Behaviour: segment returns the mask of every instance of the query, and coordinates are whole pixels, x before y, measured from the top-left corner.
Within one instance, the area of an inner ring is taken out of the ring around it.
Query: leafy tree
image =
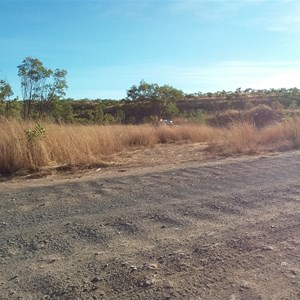
[[[212,92],[208,92],[203,95],[204,96],[210,98],[212,98],[214,94]]]
[[[11,87],[9,83],[8,83],[4,80],[0,80],[0,101],[4,101],[8,98],[13,95],[13,92]]]
[[[6,101],[9,97],[13,95],[13,92],[11,87],[9,83],[8,83],[4,80],[0,80],[0,116],[7,116],[8,104]]]
[[[150,84],[146,82],[143,80],[141,80],[139,86],[133,85],[127,92],[127,99],[138,102],[145,101],[151,101],[156,100],[158,95],[157,94],[158,85],[156,84]]]
[[[154,102],[173,101],[177,101],[184,98],[184,94],[182,91],[175,88],[169,85],[165,85],[161,86],[155,83],[148,83],[143,80],[141,80],[139,86],[133,85],[127,92],[127,99],[133,101],[140,102],[147,101]]]
[[[74,120],[74,114],[73,110],[72,101],[70,100],[64,100],[64,101],[56,99],[51,104],[51,109],[50,113],[53,118],[58,122],[63,122],[72,123]]]
[[[46,69],[41,61],[34,58],[28,57],[23,60],[21,65],[18,66],[18,75],[21,79],[21,84],[22,94],[24,102],[23,111],[23,117],[28,118],[30,114],[32,103],[36,100],[41,99],[42,90],[45,85],[46,79],[50,77],[52,71],[50,69]]]
[[[40,111],[40,115],[41,115],[46,112],[45,111],[51,102],[52,102],[56,99],[60,99],[66,95],[65,91],[68,86],[67,85],[66,78],[67,72],[66,70],[54,69],[56,70],[52,72],[51,77],[51,82],[47,83],[42,90],[41,99],[42,103]]]
[[[23,108],[23,117],[28,119],[31,113],[32,105],[35,101],[41,101],[39,108],[39,115],[42,116],[45,111],[47,106],[56,99],[61,97],[65,95],[65,90],[67,87],[66,79],[67,71],[57,69],[54,71],[45,67],[41,61],[38,58],[26,57],[18,67],[18,75],[21,79],[21,83],[22,93],[24,103]]]
[[[162,85],[164,86],[159,86],[157,89],[158,98],[160,101],[164,101],[168,102],[172,101],[173,102],[180,100],[184,98],[184,94],[182,91],[175,88],[169,85]]]
[[[169,119],[173,117],[178,115],[180,111],[179,110],[175,103],[173,102],[168,102],[164,108],[163,113],[164,111],[164,116]]]

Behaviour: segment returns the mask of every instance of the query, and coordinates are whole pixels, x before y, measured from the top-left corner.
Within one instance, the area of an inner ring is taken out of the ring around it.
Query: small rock
[[[297,272],[296,271],[292,269],[292,270],[289,271],[294,275],[297,275]]]
[[[130,266],[131,271],[133,271],[137,270],[137,267],[133,265]]]
[[[154,280],[152,279],[146,279],[145,281],[141,281],[140,284],[141,287],[148,287],[154,284]]]
[[[250,289],[250,284],[246,281],[244,281],[240,286],[240,290],[243,291],[245,289]]]
[[[93,283],[95,283],[101,281],[101,278],[99,276],[95,276],[91,281]]]
[[[271,246],[267,246],[269,245],[261,247],[261,249],[267,251],[271,251],[275,249]]]
[[[158,269],[158,265],[156,263],[152,263],[150,264],[146,264],[145,267],[149,270],[154,270]]]
[[[163,286],[164,288],[171,289],[173,288],[173,284],[170,282],[166,282]]]

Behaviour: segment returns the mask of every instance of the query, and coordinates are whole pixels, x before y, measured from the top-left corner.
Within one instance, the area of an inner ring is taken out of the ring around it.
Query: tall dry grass
[[[202,143],[209,143],[209,150],[221,153],[254,153],[271,145],[282,145],[286,148],[300,147],[300,119],[294,119],[259,130],[252,124],[248,122],[237,123],[228,128],[219,129],[207,126],[190,124],[179,126],[160,126],[156,127],[151,125],[112,125],[108,126],[94,125],[61,125],[49,123],[43,124],[47,137],[30,142],[26,139],[25,130],[29,128],[34,128],[36,124],[32,122],[28,122],[12,120],[0,120],[0,174],[7,174],[21,170],[36,170],[42,167],[49,167],[65,165],[87,165],[110,161],[112,155],[124,150],[143,147],[152,147],[159,143],[175,143],[179,142]]]
[[[258,143],[265,146],[272,146],[277,149],[282,147],[282,148],[286,147],[287,149],[292,148],[300,148],[300,117],[286,120],[285,122],[279,123],[273,126],[265,127],[267,128],[262,129],[258,137]]]
[[[202,142],[209,141],[217,135],[218,130],[209,127],[189,126],[175,127],[161,126],[155,127],[151,125],[111,125],[107,126],[95,125],[61,125],[48,123],[43,125],[46,131],[46,137],[42,139],[38,139],[30,142],[26,139],[25,130],[37,126],[32,122],[28,122],[12,120],[0,120],[0,173],[12,173],[22,169],[33,170],[46,166],[93,164],[109,160],[111,155],[124,150],[128,149],[144,147],[152,147],[156,144],[161,143],[168,143],[185,141],[190,142]]]

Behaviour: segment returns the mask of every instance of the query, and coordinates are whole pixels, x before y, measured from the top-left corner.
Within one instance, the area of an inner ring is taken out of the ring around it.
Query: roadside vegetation
[[[22,170],[36,171],[45,167],[60,168],[64,166],[93,167],[113,163],[115,154],[121,151],[150,147],[160,143],[205,143],[206,150],[217,155],[246,154],[253,154],[268,150],[283,150],[292,149],[300,146],[300,118],[294,118],[261,129],[257,128],[254,123],[244,122],[233,123],[229,128],[218,128],[205,125],[189,124],[178,126],[169,126],[163,125],[155,126],[150,124],[138,125],[88,125],[66,124],[62,125],[50,123],[37,124],[31,121],[2,120],[0,124],[0,174],[10,174]]]
[[[51,70],[45,67],[38,59],[26,57],[18,67],[23,99],[12,98],[14,94],[10,84],[4,80],[0,80],[0,174],[12,174],[23,170],[36,171],[42,168],[62,168],[66,166],[98,166],[113,163],[115,154],[123,151],[141,148],[153,147],[158,144],[175,143],[204,143],[206,151],[216,155],[230,155],[238,153],[258,153],[262,151],[280,151],[300,147],[300,90],[296,88],[260,90],[238,88],[234,91],[224,91],[188,94],[171,86],[148,83],[143,80],[137,85],[133,85],[128,89],[126,98],[121,100],[103,99],[77,99],[65,98],[67,86],[67,71],[62,69]],[[162,123],[162,119],[173,120],[173,126],[168,126]]]

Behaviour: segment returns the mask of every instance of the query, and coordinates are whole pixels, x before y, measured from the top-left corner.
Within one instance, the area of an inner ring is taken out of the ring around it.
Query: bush
[[[41,140],[45,138],[46,137],[46,133],[45,129],[41,124],[37,123],[37,125],[33,128],[35,129],[26,129],[24,130],[27,142],[32,143],[38,140]]]

